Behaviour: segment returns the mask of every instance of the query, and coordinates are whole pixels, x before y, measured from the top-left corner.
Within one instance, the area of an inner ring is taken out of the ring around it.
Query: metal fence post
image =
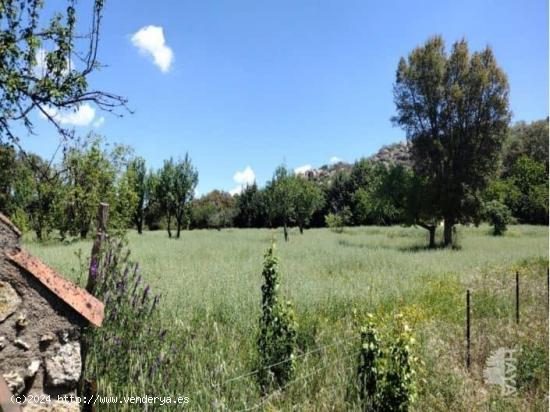
[[[471,324],[470,299],[471,301],[470,295],[470,291],[468,288],[466,296],[466,342],[467,346],[466,351],[466,363],[467,369],[470,369],[471,361],[471,352],[470,354],[471,346]]]

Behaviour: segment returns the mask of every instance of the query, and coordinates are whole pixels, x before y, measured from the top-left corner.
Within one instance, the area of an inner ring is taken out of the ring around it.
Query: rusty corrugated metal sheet
[[[21,407],[16,403],[12,402],[12,394],[7,385],[1,374],[0,376],[0,409],[4,412],[21,412]]]
[[[54,270],[35,257],[24,250],[20,250],[8,257],[19,266],[31,274],[43,284],[48,289],[91,323],[96,326],[100,326],[103,320],[104,314],[104,304],[85,290],[77,286],[73,283],[63,277]]]
[[[21,233],[19,229],[13,224],[9,218],[4,215],[5,214],[0,213],[0,221],[7,225],[10,229],[20,237],[21,235]]]

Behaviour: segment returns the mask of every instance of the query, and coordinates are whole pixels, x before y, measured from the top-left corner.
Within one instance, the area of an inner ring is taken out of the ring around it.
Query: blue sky
[[[515,120],[534,120],[548,116],[548,4],[546,0],[386,1],[290,1],[112,1],[107,1],[98,60],[108,65],[90,79],[92,86],[126,96],[135,113],[119,118],[92,109],[67,119],[82,136],[92,129],[105,136],[108,141],[129,144],[154,168],[161,167],[163,159],[183,157],[188,150],[199,171],[198,192],[203,194],[214,188],[231,190],[254,176],[261,185],[270,178],[276,166],[284,161],[291,168],[307,165],[319,166],[336,157],[349,162],[375,152],[383,145],[404,139],[404,133],[391,125],[390,118],[394,113],[392,86],[399,58],[434,34],[442,34],[448,45],[464,36],[474,51],[491,44],[499,63],[508,75],[511,86],[510,101]],[[44,120],[36,116],[36,136],[23,137],[24,147],[50,157],[59,139]],[[81,0],[79,7],[89,7],[89,1]]]

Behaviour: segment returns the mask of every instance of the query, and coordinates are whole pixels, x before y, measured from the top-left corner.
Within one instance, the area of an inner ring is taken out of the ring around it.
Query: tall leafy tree
[[[0,141],[18,144],[19,139],[15,131],[17,127],[25,128],[27,132],[33,132],[33,112],[37,112],[47,119],[63,137],[72,137],[72,132],[63,125],[58,116],[59,110],[76,110],[81,104],[92,104],[101,109],[110,111],[126,103],[125,99],[114,94],[89,88],[88,77],[100,67],[97,57],[101,23],[103,16],[103,0],[94,0],[91,12],[91,23],[77,26],[77,16],[76,1],[72,0],[49,2],[54,7],[44,8],[44,0],[3,0],[0,4]],[[81,33],[85,26],[92,27],[88,33]],[[51,15],[46,10],[52,10]]]
[[[397,125],[403,128],[412,145],[415,172],[427,181],[427,185],[435,190],[435,196],[431,199],[435,204],[426,206],[430,208],[435,206],[444,219],[444,243],[448,246],[452,245],[454,224],[471,222],[481,211],[480,194],[495,171],[500,150],[505,137],[510,117],[508,106],[509,85],[505,73],[500,69],[490,48],[470,54],[466,40],[454,43],[450,55],[446,52],[443,39],[437,36],[428,40],[424,45],[413,50],[406,59],[402,57],[398,66],[394,88],[394,98],[397,114],[392,120]]]
[[[145,160],[141,157],[136,157],[129,162],[126,174],[127,178],[136,197],[135,207],[133,213],[132,220],[137,229],[138,233],[142,234],[145,212],[149,198],[148,181],[147,182],[148,177]]]
[[[268,202],[269,214],[272,220],[282,224],[285,241],[288,241],[288,227],[295,222],[295,211],[297,191],[297,186],[296,181],[288,169],[283,164],[276,169],[273,179],[268,184],[266,189],[268,198]]]
[[[549,119],[547,118],[529,123],[520,121],[510,128],[509,135],[503,149],[503,175],[508,176],[517,160],[522,156],[527,156],[536,161],[545,165],[547,174],[549,170],[549,145],[548,141],[549,131]]]
[[[23,160],[23,156],[20,152],[17,170],[12,170],[17,175],[14,185],[14,200],[18,208],[26,214],[27,220],[31,230],[33,230],[38,240],[41,241],[47,238],[56,225],[57,227],[59,202],[61,198],[62,191],[60,174],[51,164],[35,154],[25,154]]]
[[[85,141],[77,143],[65,151],[62,163],[63,175],[65,189],[63,195],[64,212],[62,215],[64,222],[61,226],[61,232],[86,238],[96,215],[97,207],[100,202],[105,202],[112,205],[109,221],[112,228],[123,229],[128,225],[130,214],[133,210],[133,195],[127,182],[121,178],[122,172],[128,163],[129,149],[124,146],[116,146],[109,152],[102,147],[102,141],[100,137],[90,135]],[[122,207],[117,206],[118,199],[127,206]]]
[[[167,219],[167,230],[170,238],[172,237],[171,226],[172,219],[176,220],[176,238],[180,238],[180,232],[189,209],[190,203],[193,199],[196,186],[198,182],[198,173],[196,169],[192,164],[190,157],[187,153],[184,159],[175,163],[172,158],[166,161],[160,173],[157,188],[157,195],[161,204],[161,208]]]
[[[315,212],[322,208],[324,205],[324,198],[321,189],[313,182],[301,176],[294,176],[296,188],[296,193],[294,199],[295,204],[294,207],[294,216],[301,234],[305,227],[310,224],[310,221]]]
[[[13,188],[17,175],[15,172],[17,167],[16,152],[13,146],[9,144],[0,144],[0,212],[9,215],[14,211]]]
[[[265,192],[259,189],[255,181],[253,184],[245,186],[240,194],[236,196],[236,215],[234,219],[235,225],[238,227],[264,227],[269,223],[266,214],[265,201],[266,199]]]
[[[200,198],[193,201],[191,205],[191,226],[194,228],[214,228],[219,230],[222,228],[233,226],[233,221],[236,211],[235,205],[236,201],[234,197],[228,193],[218,190],[214,190]]]

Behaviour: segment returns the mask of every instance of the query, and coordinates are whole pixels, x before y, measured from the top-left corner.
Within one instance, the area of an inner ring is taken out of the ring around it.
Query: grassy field
[[[372,311],[381,319],[401,311],[412,325],[418,342],[416,350],[424,363],[419,381],[419,397],[414,410],[547,410],[548,332],[546,270],[548,262],[548,227],[511,226],[504,237],[492,237],[488,227],[458,228],[459,248],[455,250],[425,250],[426,231],[414,228],[386,227],[349,228],[338,234],[325,229],[309,229],[302,235],[292,230],[289,243],[283,242],[281,231],[229,229],[220,231],[184,231],[180,240],[168,239],[165,232],[129,233],[128,239],[133,259],[140,263],[142,272],[154,291],[162,293],[162,321],[169,325],[171,341],[178,343],[178,356],[170,371],[165,371],[163,392],[190,397],[189,410],[278,410],[345,411],[354,409],[346,394],[353,376],[357,344],[353,313],[355,308],[359,318]],[[253,376],[245,376],[254,369],[263,254],[275,238],[282,276],[281,293],[295,303],[299,326],[298,337],[300,350],[295,381],[283,392],[262,399]],[[499,347],[518,348],[518,393],[510,398],[501,397],[499,389],[483,384],[482,373],[486,358]],[[78,250],[84,258],[91,248],[91,242],[38,244],[26,237],[24,246],[67,276],[77,279],[80,272]],[[472,289],[472,368],[468,372],[464,365],[464,306],[466,289]],[[514,274],[517,269],[521,275],[521,323],[517,327],[514,321]],[[105,392],[114,390],[99,376],[99,382]],[[138,390],[129,383],[125,391]]]

